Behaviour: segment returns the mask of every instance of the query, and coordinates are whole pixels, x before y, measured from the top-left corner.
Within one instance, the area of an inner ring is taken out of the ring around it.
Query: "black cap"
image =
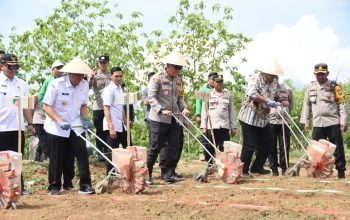
[[[99,57],[98,61],[101,62],[109,62],[109,56],[107,55],[103,55],[99,56]]]
[[[213,75],[213,80],[216,82],[223,82],[224,78],[223,80],[223,75],[215,75],[214,77]]]
[[[213,78],[211,77],[215,76],[219,74],[216,72],[210,72],[208,75],[208,79]]]
[[[5,63],[9,65],[18,65],[19,63],[17,57],[13,54],[5,54],[1,59],[1,63]]]
[[[5,51],[2,49],[0,49],[0,54],[5,54]]]
[[[315,65],[314,73],[326,73],[330,72],[328,70],[328,65],[324,63],[319,63]]]

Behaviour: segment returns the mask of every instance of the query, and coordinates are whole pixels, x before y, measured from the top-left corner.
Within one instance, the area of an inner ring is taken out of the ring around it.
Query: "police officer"
[[[269,125],[272,133],[272,144],[268,158],[270,167],[272,171],[272,176],[278,176],[279,174],[278,167],[278,163],[282,169],[283,176],[286,170],[289,165],[289,160],[290,138],[290,131],[286,123],[290,124],[290,117],[288,117],[287,113],[291,114],[290,113],[293,107],[293,101],[292,90],[288,89],[283,85],[278,82],[277,91],[278,96],[277,97],[277,101],[281,103],[286,103],[283,112],[275,108],[271,108]],[[278,161],[278,151],[279,153],[279,164]],[[283,117],[283,120],[280,116],[280,113]],[[279,147],[277,147],[277,142],[278,144]]]
[[[181,138],[182,128],[171,115],[174,113],[181,113],[187,116],[190,114],[184,99],[183,82],[179,75],[183,67],[187,65],[185,58],[177,52],[173,52],[164,58],[164,62],[166,65],[165,71],[161,73],[154,75],[151,79],[148,85],[148,98],[151,108],[149,116],[150,122],[151,137],[150,144],[151,146],[148,153],[147,161],[147,165],[149,172],[149,176],[148,183],[152,183],[152,174],[153,166],[161,149],[165,148],[164,154],[162,153],[160,157],[161,177],[167,182],[172,183],[183,179],[183,177],[177,174],[175,170],[180,159],[182,148]]]
[[[213,77],[219,74],[216,72],[210,72],[208,75],[207,83],[201,87],[200,87],[199,91],[208,92],[213,89],[214,85]],[[199,126],[201,123],[201,116],[203,100],[201,99],[196,99],[196,122]],[[199,159],[202,161],[206,160],[205,159],[205,155],[203,150],[201,146],[199,149],[200,154]],[[201,136],[200,139],[199,139],[202,144],[203,145],[207,144],[207,142],[203,136]]]
[[[304,126],[304,131],[308,132],[310,127],[311,115],[312,113],[313,125],[313,139],[317,140],[322,139],[327,139],[331,142],[336,145],[336,149],[334,153],[336,169],[338,170],[338,178],[345,178],[346,163],[342,136],[341,132],[346,132],[348,128],[347,121],[347,114],[344,94],[340,85],[334,81],[332,81],[327,78],[329,74],[328,65],[324,63],[320,63],[315,65],[314,73],[317,81],[313,81],[306,87],[305,92],[301,118],[300,121]]]
[[[249,172],[249,168],[251,173],[265,174],[269,174],[270,170],[265,170],[263,166],[268,156],[272,140],[270,128],[268,125],[269,121],[270,107],[277,107],[277,103],[275,100],[277,96],[277,80],[276,76],[280,76],[283,75],[283,71],[275,59],[262,64],[258,69],[260,73],[248,81],[246,92],[243,103],[238,116],[242,127],[243,142],[241,156],[241,160],[244,164],[243,169],[243,177],[248,178],[252,177]],[[256,158],[251,167],[250,166],[252,157],[254,152],[256,153]]]
[[[61,188],[61,182],[62,170],[68,167],[74,166],[74,158],[76,158],[80,177],[80,184],[79,194],[93,194],[95,192],[91,185],[91,180],[89,168],[88,154],[85,142],[78,134],[85,135],[83,126],[91,130],[92,124],[88,118],[88,107],[87,109],[89,87],[87,82],[83,80],[84,76],[93,71],[78,57],[76,57],[60,70],[69,74],[65,76],[53,80],[49,85],[43,100],[44,106],[44,110],[47,115],[44,127],[47,133],[47,139],[50,150],[49,171],[48,177],[49,183],[49,195],[58,195]],[[71,179],[75,176],[72,172]]]
[[[100,137],[102,140],[106,141],[106,136],[104,135],[103,128],[104,109],[103,102],[102,93],[103,89],[109,85],[111,81],[111,75],[108,69],[110,59],[108,55],[102,55],[98,57],[98,62],[99,70],[95,74],[91,75],[89,82],[89,88],[93,90],[94,95],[93,110],[94,125],[96,129],[96,135]],[[96,145],[99,150],[103,152],[107,152],[105,145],[100,141],[96,139]],[[99,161],[104,161],[104,158],[99,154],[98,157]]]
[[[209,93],[209,98],[208,103],[202,104],[201,119],[201,125],[202,133],[207,135],[213,144],[211,133],[208,129],[213,129],[214,139],[215,137],[216,146],[220,151],[224,151],[223,143],[230,140],[230,132],[233,137],[236,133],[236,127],[235,116],[232,98],[229,91],[224,90],[223,77],[222,75],[214,75],[213,78],[214,84],[214,88]],[[215,156],[215,151],[213,147],[209,145],[206,145],[207,149],[211,154],[211,155]],[[209,161],[210,157],[205,150],[205,160]]]
[[[20,66],[17,57],[13,54],[5,54],[0,60],[0,128],[0,151],[10,150],[13,151],[18,152],[18,130],[21,129],[21,152],[24,152],[25,139],[24,132],[25,128],[23,115],[27,122],[27,130],[29,135],[34,135],[34,128],[32,122],[32,111],[28,109],[23,109],[21,119],[21,127],[19,128],[17,122],[18,112],[17,108],[8,107],[4,105],[4,100],[6,97],[25,96],[29,96],[29,87],[27,83],[23,80],[17,77],[16,73]],[[29,193],[24,191],[23,176],[21,176],[22,186],[21,190],[22,195],[28,195]]]
[[[147,128],[148,134],[148,140],[150,143],[150,125],[149,118],[148,118],[151,107],[148,100],[148,85],[147,88],[146,86],[142,92],[142,100],[144,108],[145,108],[144,113],[145,120]],[[150,72],[147,77],[148,77],[148,82],[149,82],[152,76],[156,74],[155,72]]]

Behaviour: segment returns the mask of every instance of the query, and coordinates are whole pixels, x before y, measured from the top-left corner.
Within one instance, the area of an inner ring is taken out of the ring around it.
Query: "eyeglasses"
[[[13,65],[8,65],[8,69],[11,70],[18,70],[20,66],[17,64]]]
[[[183,67],[178,65],[174,65],[175,70],[182,70]]]

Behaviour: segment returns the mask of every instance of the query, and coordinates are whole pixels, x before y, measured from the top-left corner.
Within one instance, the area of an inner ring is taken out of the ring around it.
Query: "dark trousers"
[[[104,135],[103,126],[104,111],[102,110],[93,110],[93,122],[96,129],[96,135],[102,139],[102,140],[106,142],[106,136]],[[107,153],[107,148],[102,142],[97,139],[96,140],[96,146],[101,152],[106,153]]]
[[[117,148],[119,148],[120,143],[124,149],[127,147],[127,134],[123,126],[123,131],[121,132],[117,132],[117,137],[116,139],[112,139],[110,136],[109,131],[110,130],[104,131],[107,141],[107,144],[114,149]],[[113,167],[107,160],[106,163],[106,173],[108,174],[109,172]],[[112,153],[110,149],[107,149],[107,153],[106,155],[110,161],[111,159],[112,161]]]
[[[83,139],[76,135],[74,131],[71,131],[69,138],[62,137],[54,135],[47,133],[47,140],[49,144],[50,152],[49,169],[49,173],[48,177],[49,181],[49,185],[48,189],[50,190],[54,188],[60,190],[61,186],[61,178],[63,172],[64,186],[70,186],[72,180],[74,176],[74,158],[76,157],[77,161],[80,179],[80,188],[88,186],[91,186],[91,181],[89,168],[88,153],[86,147],[85,141]],[[82,136],[86,136],[83,133]]]
[[[148,152],[147,161],[147,165],[148,169],[152,170],[158,156],[158,155],[162,149],[160,157],[160,161],[159,166],[161,167],[162,171],[166,172],[170,169],[176,170],[175,169],[180,159],[183,145],[183,141],[181,141],[181,133],[183,133],[182,127],[177,123],[173,117],[171,123],[172,124],[163,123],[150,120],[150,127],[151,133],[150,144],[150,148]]]
[[[215,140],[216,148],[220,150],[222,152],[224,151],[224,147],[223,145],[224,141],[228,141],[230,140],[229,129],[226,129],[222,128],[220,129],[213,129],[214,136]],[[210,152],[211,156],[212,154],[215,158],[215,151],[214,147],[205,140],[205,145],[206,149]],[[211,130],[208,129],[206,135],[211,142],[212,143],[214,144]],[[208,153],[208,152],[204,150],[205,160],[208,161],[212,158],[211,157]],[[214,162],[213,161],[212,159],[210,163]]]
[[[4,132],[0,132],[0,151],[5,151],[9,150],[11,151],[18,152],[18,131],[6,131]],[[21,150],[23,156],[24,154],[25,138],[24,131],[22,131],[21,134]],[[24,191],[24,184],[23,175],[21,175],[21,190]]]
[[[36,150],[35,161],[40,161],[43,155],[45,159],[47,158],[49,154],[49,150],[47,145],[47,141],[46,132],[44,129],[44,125],[42,124],[34,124],[35,132],[39,140],[38,146]]]
[[[149,145],[148,143],[148,148],[150,148],[150,143],[151,135],[150,124],[150,120],[149,119],[145,119],[146,124],[147,128],[148,136],[148,141]]]
[[[283,129],[281,124],[269,124],[270,127],[272,135],[272,144],[268,158],[270,167],[272,169],[277,169],[278,167],[278,151],[277,146],[279,146],[279,164],[283,171],[284,170],[288,169],[286,164],[287,162],[289,167],[289,160],[290,140],[290,131],[287,125],[284,125],[285,137],[286,147],[286,154],[285,152],[283,137]],[[287,153],[287,158],[286,160],[286,155]]]
[[[336,148],[334,153],[336,169],[340,171],[346,170],[346,163],[344,149],[342,135],[340,129],[340,125],[338,124],[339,125],[334,125],[326,127],[314,127],[313,132],[313,139],[317,140],[321,139],[325,139],[336,145]]]
[[[253,126],[240,121],[242,129],[243,138],[243,142],[241,156],[241,160],[244,164],[243,169],[243,173],[248,173],[252,158],[254,152],[255,150],[256,157],[251,167],[251,170],[258,171],[262,169],[270,151],[270,147],[272,142],[271,138],[271,134],[270,127],[268,126],[262,128],[262,127]]]

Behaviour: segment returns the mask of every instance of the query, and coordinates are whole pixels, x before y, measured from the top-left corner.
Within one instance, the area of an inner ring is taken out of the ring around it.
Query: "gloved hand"
[[[67,130],[71,129],[71,125],[67,122],[63,121],[59,122],[58,124],[63,130]]]
[[[88,118],[84,118],[82,122],[83,123],[83,127],[86,129],[92,129],[93,127],[93,125],[91,121],[90,122]]]
[[[276,101],[269,99],[266,101],[266,105],[269,107],[277,107],[278,105],[278,103]]]

